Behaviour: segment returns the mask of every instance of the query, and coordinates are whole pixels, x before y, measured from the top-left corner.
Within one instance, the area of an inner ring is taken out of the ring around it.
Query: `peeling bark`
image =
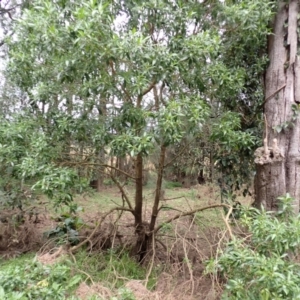
[[[300,121],[299,116],[296,116],[293,110],[293,105],[300,103],[300,65],[298,53],[299,49],[299,41],[297,31],[298,23],[297,16],[299,12],[299,4],[298,0],[291,0],[288,5],[285,1],[280,1],[274,22],[273,33],[269,38],[269,55],[270,63],[266,72],[265,85],[265,89],[266,101],[264,106],[264,110],[266,118],[266,144],[272,154],[273,150],[270,146],[275,138],[278,142],[278,150],[280,156],[276,158],[273,152],[273,157],[267,155],[263,153],[258,148],[255,154],[256,158],[255,199],[255,205],[259,207],[262,205],[268,210],[278,210],[277,198],[289,192],[295,200],[293,204],[295,213],[299,213],[300,187]],[[275,127],[282,128],[282,131],[274,130]]]

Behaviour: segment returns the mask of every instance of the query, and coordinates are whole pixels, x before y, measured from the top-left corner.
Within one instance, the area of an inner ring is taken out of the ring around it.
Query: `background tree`
[[[1,1],[0,4],[0,113],[4,115],[10,113],[18,107],[22,106],[22,107],[26,106],[26,98],[24,94],[17,88],[13,87],[13,84],[9,80],[4,74],[4,72],[7,62],[7,52],[8,48],[5,42],[7,37],[12,37],[14,33],[13,28],[12,29],[14,23],[20,16],[29,3],[29,1],[25,0],[14,0],[10,1]],[[14,103],[12,106],[12,101]]]

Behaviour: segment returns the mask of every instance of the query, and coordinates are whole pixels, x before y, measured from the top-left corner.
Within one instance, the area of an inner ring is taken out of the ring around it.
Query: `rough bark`
[[[298,0],[290,0],[289,3],[280,0],[277,13],[273,23],[273,34],[269,36],[269,47],[268,51],[270,62],[266,72],[265,83],[265,94],[266,98],[264,107],[266,132],[264,147],[256,150],[255,157],[256,167],[255,190],[256,196],[255,205],[260,207],[262,205],[268,210],[278,210],[277,198],[288,192],[293,196],[295,200],[293,204],[295,213],[299,213],[300,187],[300,123],[299,118],[295,113],[293,109],[300,103],[300,67],[299,56],[297,55],[299,42],[297,32],[298,23],[297,16],[299,12],[299,5]]]
[[[256,150],[256,165],[257,163],[255,182],[254,182],[256,190],[256,200],[255,205],[258,209],[263,206],[266,210],[270,211],[271,210],[276,211],[278,208],[277,201],[277,197],[284,194],[286,189],[285,182],[284,160],[282,156],[275,157],[272,149],[270,147],[266,157],[266,155],[263,147]]]

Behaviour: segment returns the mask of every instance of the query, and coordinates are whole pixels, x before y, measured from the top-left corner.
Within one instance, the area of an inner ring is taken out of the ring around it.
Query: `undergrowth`
[[[42,300],[80,300],[75,296],[75,292],[80,282],[85,282],[91,284],[99,282],[111,290],[114,295],[108,300],[135,300],[133,293],[124,286],[130,280],[145,280],[147,270],[132,259],[126,251],[118,252],[113,250],[106,252],[93,253],[91,254],[81,249],[75,256],[75,261],[65,260],[50,266],[39,263],[36,258],[34,260],[31,255],[9,260],[5,262],[1,262],[0,281],[0,300],[27,300],[31,299]],[[156,279],[155,272],[151,272],[154,274],[149,277],[148,284],[148,288],[151,289],[156,285]],[[103,299],[95,295],[88,300],[98,300]]]
[[[0,259],[0,271],[5,271],[8,269],[12,269],[17,266],[25,264],[30,260],[34,259],[34,254],[32,253],[27,253],[29,254],[24,254],[20,256],[18,256],[14,258],[8,259],[3,259],[5,258]]]
[[[277,213],[262,211],[251,209],[245,211],[241,219],[242,225],[249,231],[241,237],[235,237],[229,242],[224,250],[220,250],[217,258],[209,262],[206,270],[220,276],[222,281],[226,280],[225,290],[221,299],[244,299],[255,300],[260,299],[265,300],[278,299],[300,299],[300,267],[296,260],[299,254],[300,238],[300,215],[295,216],[292,211],[292,203],[293,199],[288,194],[284,197],[279,198],[281,208]]]
[[[140,265],[134,260],[130,256],[128,252],[121,251],[119,252],[113,249],[106,252],[93,253],[89,255],[86,251],[83,250],[78,252],[75,257],[76,259],[76,268],[79,270],[83,270],[91,276],[94,281],[105,282],[107,286],[112,289],[118,289],[123,287],[125,282],[132,279],[137,280],[144,280],[147,272],[146,268]],[[150,290],[154,287],[156,283],[156,278],[155,271],[153,271],[149,279],[147,286]],[[88,280],[91,278],[85,278]]]
[[[179,182],[165,181],[164,186],[166,189],[180,188],[182,187],[182,183]]]
[[[81,280],[79,275],[71,276],[71,268],[63,264],[58,264],[51,266],[46,266],[41,264],[35,260],[31,260],[19,265],[8,265],[5,269],[0,271],[0,280],[1,284],[0,289],[0,299],[7,300],[14,300],[41,299],[45,300],[60,299],[77,299],[72,297],[67,298],[74,290]]]

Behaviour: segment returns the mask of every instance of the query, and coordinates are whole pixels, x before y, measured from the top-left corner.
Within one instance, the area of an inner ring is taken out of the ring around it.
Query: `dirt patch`
[[[220,299],[220,295],[215,289],[210,278],[206,276],[200,277],[195,277],[189,280],[184,280],[179,277],[175,277],[168,273],[163,272],[159,277],[157,281],[157,285],[156,290],[162,299],[176,300],[177,299],[194,300],[198,299],[207,300],[215,300]]]
[[[83,300],[86,300],[95,295],[96,295],[102,298],[103,299],[110,299],[113,295],[113,293],[107,288],[98,283],[97,284],[93,284],[90,286],[89,286],[84,282],[82,282],[79,286],[76,291],[76,296]]]
[[[132,280],[127,283],[126,283],[125,287],[129,289],[132,292],[136,299],[143,300],[157,300],[161,299],[159,295],[159,293],[150,291],[145,287],[141,281],[137,280]]]
[[[173,222],[172,228],[170,228],[166,231],[162,230],[157,237],[156,251],[155,256],[155,267],[161,267],[163,271],[157,281],[156,291],[161,295],[163,295],[163,299],[205,299],[210,300],[215,299],[219,299],[220,295],[220,288],[215,288],[213,278],[205,274],[205,262],[209,259],[216,256],[217,247],[222,247],[222,245],[227,239],[223,229],[216,227],[210,227],[204,229],[196,225],[191,217],[185,217]]]
[[[222,240],[226,241],[226,236],[223,237],[224,230],[217,227],[207,227],[203,229],[196,224],[193,216],[188,216],[174,221],[171,226],[158,233],[155,251],[155,255],[151,250],[144,263],[145,268],[151,266],[152,259],[154,267],[161,269],[163,273],[158,277],[156,289],[152,292],[146,289],[143,281],[133,280],[129,281],[125,287],[131,290],[137,299],[165,299],[169,300],[182,299],[205,299],[209,300],[218,299],[220,291],[214,287],[214,281],[207,275],[205,275],[205,262],[216,255],[217,248],[221,246]],[[110,241],[111,246],[117,248],[121,246],[123,248],[134,245],[135,237],[133,233],[134,228],[130,224],[132,217],[128,214],[124,214],[119,220],[117,216],[110,216],[107,223],[104,223],[94,237],[87,245],[88,249],[97,251],[105,245],[102,241]],[[121,233],[121,243],[116,236],[116,232]],[[168,218],[170,214],[176,214],[176,212],[169,212]],[[97,248],[97,243],[102,245]],[[114,223],[115,228],[111,227]]]
[[[54,249],[50,252],[45,253],[41,254],[38,255],[37,258],[38,261],[43,264],[51,265],[56,263],[63,259],[67,255],[67,251],[61,246],[60,248]]]

